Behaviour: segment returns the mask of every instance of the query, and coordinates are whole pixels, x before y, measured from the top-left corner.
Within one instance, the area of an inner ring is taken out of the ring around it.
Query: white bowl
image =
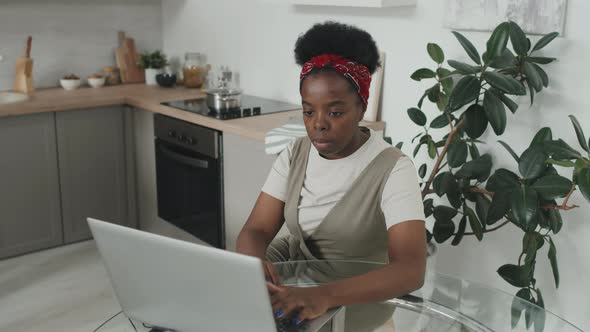
[[[89,85],[94,88],[102,87],[105,83],[105,77],[99,78],[90,78],[90,76],[87,80]]]
[[[80,79],[74,80],[76,79],[60,79],[60,83],[62,87],[66,90],[73,90],[78,88],[81,84],[81,80]]]

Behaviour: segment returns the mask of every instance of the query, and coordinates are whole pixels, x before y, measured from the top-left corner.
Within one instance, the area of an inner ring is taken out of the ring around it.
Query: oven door
[[[156,152],[156,162],[158,213],[159,217],[182,229],[217,248],[225,248],[223,227],[221,164],[219,160],[156,138],[155,142]]]

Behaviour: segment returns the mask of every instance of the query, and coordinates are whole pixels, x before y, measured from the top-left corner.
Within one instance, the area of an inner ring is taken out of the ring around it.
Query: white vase
[[[162,69],[146,68],[145,71],[145,81],[147,85],[153,85],[151,86],[157,85],[156,76],[158,74],[162,72]]]

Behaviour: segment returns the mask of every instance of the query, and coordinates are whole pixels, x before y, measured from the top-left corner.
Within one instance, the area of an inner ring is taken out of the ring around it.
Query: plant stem
[[[567,205],[567,204],[576,187],[577,186],[574,182],[569,192],[564,201],[561,205],[548,205],[541,207],[544,209],[552,209],[565,210],[565,211],[580,207],[576,205],[568,206]]]
[[[488,233],[496,230],[503,227],[509,223],[509,220],[506,220],[506,221],[499,225],[493,228],[487,229],[481,232],[484,233]],[[475,235],[475,233],[471,232],[467,232],[463,234],[466,235]]]
[[[494,192],[490,192],[484,189],[480,188],[476,186],[471,186],[469,190],[471,192],[477,193],[481,193],[486,195],[491,196],[493,197],[495,193]]]
[[[432,182],[434,178],[438,172],[439,168],[451,142],[458,130],[463,124],[465,120],[461,120],[453,129],[450,133],[446,141],[443,149],[440,155],[438,156],[429,178],[426,183],[422,191],[422,197],[424,198],[429,190]]]

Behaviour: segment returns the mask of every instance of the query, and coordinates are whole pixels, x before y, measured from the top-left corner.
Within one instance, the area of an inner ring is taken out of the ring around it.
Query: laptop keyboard
[[[275,318],[275,322],[277,327],[277,332],[301,332],[305,331],[307,324],[306,320],[298,324],[295,324],[291,318]]]

